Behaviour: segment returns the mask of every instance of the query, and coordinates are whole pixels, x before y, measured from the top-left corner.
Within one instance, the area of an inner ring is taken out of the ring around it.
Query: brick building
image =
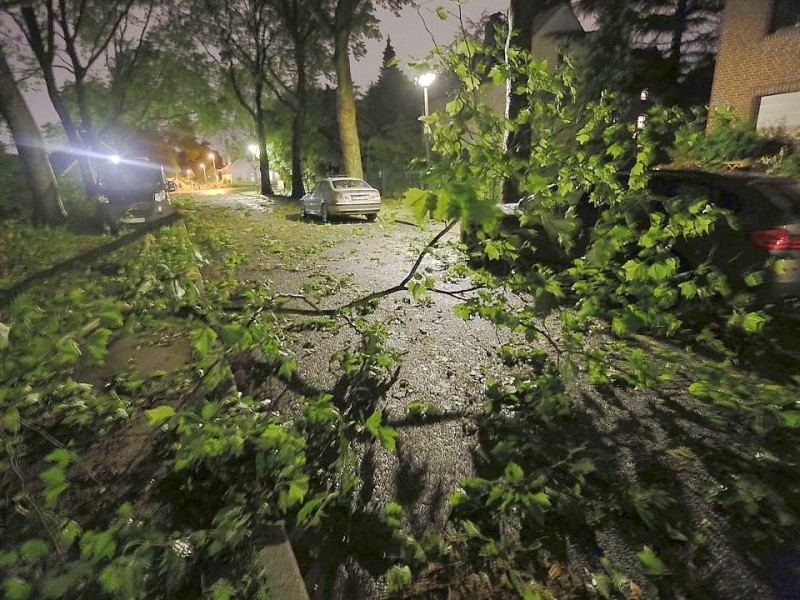
[[[789,129],[800,128],[800,0],[726,0],[710,104],[711,108],[730,106],[739,114],[754,122],[758,128],[784,126]]]

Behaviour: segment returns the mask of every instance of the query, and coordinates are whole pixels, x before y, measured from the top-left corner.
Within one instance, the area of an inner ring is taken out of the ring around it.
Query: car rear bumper
[[[381,202],[370,202],[368,203],[352,203],[326,204],[328,215],[335,215],[370,214],[375,214],[379,212],[381,208]]]

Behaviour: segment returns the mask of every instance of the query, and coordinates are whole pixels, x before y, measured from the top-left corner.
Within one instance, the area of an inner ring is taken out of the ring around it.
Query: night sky
[[[378,11],[378,16],[381,22],[382,40],[370,40],[367,44],[368,53],[366,57],[352,63],[354,81],[364,91],[378,76],[387,37],[391,38],[392,44],[400,59],[404,64],[410,59],[422,59],[435,44],[448,44],[459,30],[460,25],[456,17],[452,16],[446,21],[440,20],[435,11],[440,6],[453,15],[458,15],[459,4],[453,0],[420,0],[418,11],[411,7],[404,8],[398,18],[385,8]],[[471,30],[471,23],[477,23],[483,15],[501,11],[506,13],[509,4],[508,0],[462,0],[461,5],[461,14],[466,27]]]

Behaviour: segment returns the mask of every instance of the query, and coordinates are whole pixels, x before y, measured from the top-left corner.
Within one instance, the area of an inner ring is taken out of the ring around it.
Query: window
[[[800,28],[800,0],[774,0],[770,32],[774,32],[781,29],[790,28]]]

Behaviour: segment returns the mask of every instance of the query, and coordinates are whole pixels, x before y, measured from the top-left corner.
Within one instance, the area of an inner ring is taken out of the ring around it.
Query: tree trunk
[[[44,142],[39,129],[24,99],[19,91],[2,48],[0,48],[0,112],[8,125],[17,148],[33,201],[33,220],[38,224],[57,225],[63,223],[66,217],[66,212],[63,206],[55,177],[44,147]]]
[[[261,90],[258,85],[256,89],[255,112],[255,126],[258,139],[259,155],[260,189],[260,193],[265,196],[274,196],[270,178],[269,158],[267,154],[266,141],[266,130],[264,120],[264,114],[260,99]]]
[[[295,45],[295,63],[297,67],[297,74],[295,95],[296,99],[296,108],[293,120],[291,167],[292,171],[292,188],[291,197],[300,199],[305,193],[303,181],[303,140],[307,107],[306,102],[306,89],[305,52],[301,45]]]
[[[76,158],[87,194],[91,198],[95,189],[95,177],[88,159],[83,152],[88,149],[75,122],[62,98],[56,79],[53,62],[53,57],[44,42],[35,11],[31,6],[22,6],[20,10],[26,29],[25,34],[41,69],[48,95],[59,118],[70,146],[76,151]]]
[[[334,57],[337,82],[337,114],[344,164],[345,174],[352,177],[363,178],[363,172],[356,116],[356,109],[354,89],[349,58],[349,51],[350,31],[346,27],[345,30],[337,29],[335,36],[335,48]]]
[[[683,36],[686,30],[688,23],[688,10],[689,0],[678,0],[675,8],[673,29],[671,39],[671,47],[669,60],[670,64],[670,76],[672,80],[671,84],[675,85],[680,77],[682,54],[682,46]]]

